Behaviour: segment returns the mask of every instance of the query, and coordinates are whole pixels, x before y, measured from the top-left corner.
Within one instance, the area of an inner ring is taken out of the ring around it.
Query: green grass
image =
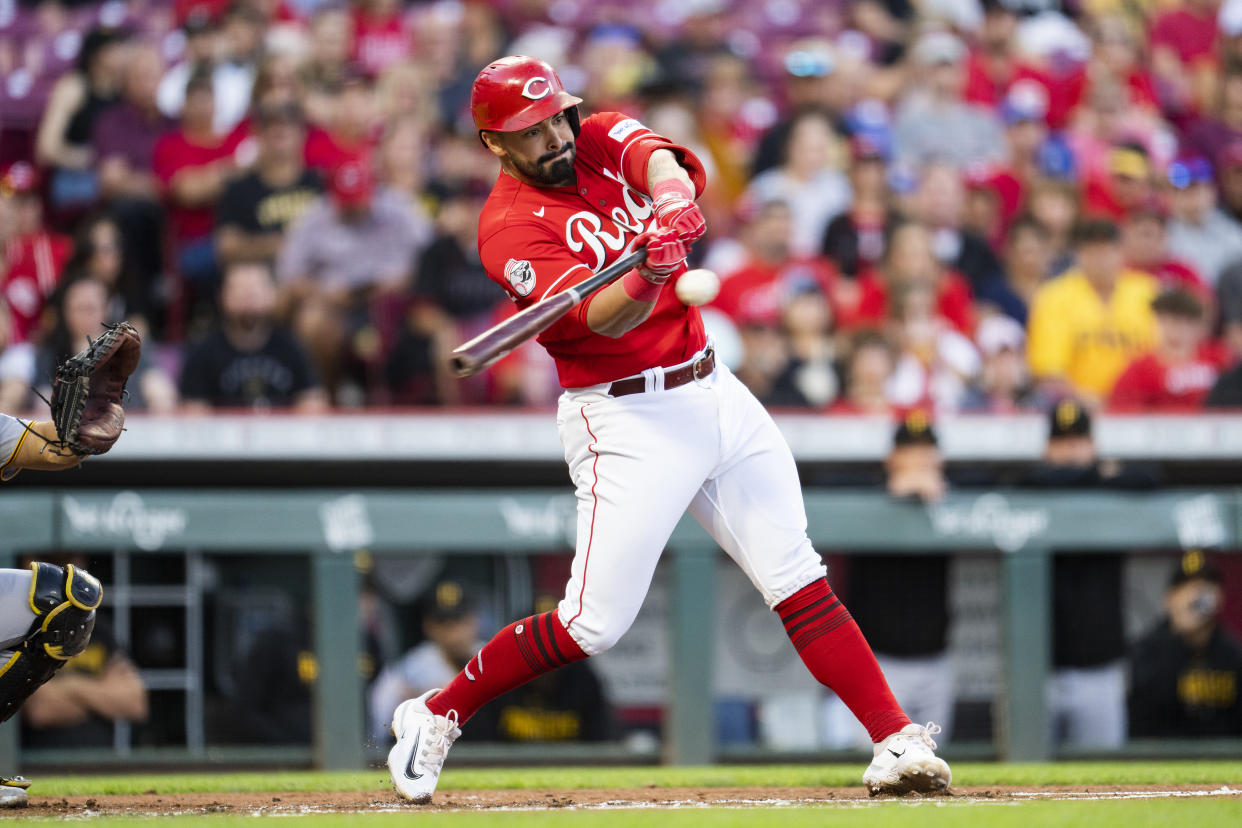
[[[782,828],[823,828],[824,824],[845,828],[980,828],[1036,828],[1089,825],[1093,828],[1165,828],[1180,825],[1224,826],[1242,824],[1242,801],[1235,799],[1184,799],[1127,801],[938,804],[934,800],[915,805],[895,802],[855,808],[838,806],[808,807],[774,810],[718,809],[595,811],[575,811],[436,813],[330,814],[299,817],[298,828],[387,828],[414,823],[421,828],[647,828],[751,828],[779,823]],[[234,815],[176,817],[177,825],[187,828],[255,828],[255,817]],[[149,828],[156,822],[150,818],[119,817],[94,820],[112,828]],[[7,821],[0,817],[0,824],[47,825],[52,819]]]
[[[677,787],[861,786],[861,765],[831,765],[671,767],[617,767],[504,769],[446,769],[439,789],[543,789]],[[353,772],[275,772],[105,776],[37,777],[31,793],[40,796],[139,794],[153,789],[159,793],[368,791],[388,788],[387,771],[379,769]],[[1013,785],[1242,784],[1242,761],[1168,761],[1160,762],[1071,762],[1028,764],[955,763],[954,783],[965,786]]]

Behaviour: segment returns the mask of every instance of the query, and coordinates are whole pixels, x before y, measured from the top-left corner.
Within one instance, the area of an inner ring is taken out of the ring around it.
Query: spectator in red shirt
[[[906,220],[894,227],[890,234],[881,268],[867,272],[860,280],[860,299],[857,313],[852,319],[844,313],[838,316],[841,327],[880,326],[888,318],[891,292],[907,285],[925,285],[933,292],[936,312],[961,332],[969,336],[974,326],[973,296],[969,284],[961,274],[942,265],[935,256],[931,232],[924,225]]]
[[[1167,213],[1156,204],[1150,204],[1129,213],[1121,227],[1122,251],[1128,266],[1155,276],[1165,288],[1181,287],[1203,298],[1210,296],[1210,290],[1192,266],[1171,256],[1167,246]]]
[[[180,128],[163,135],[155,147],[153,168],[162,186],[169,209],[169,219],[177,271],[185,285],[190,288],[191,298],[201,300],[213,296],[218,275],[213,235],[214,207],[230,177],[238,170],[234,155],[245,134],[241,129],[223,137],[214,131],[214,88],[210,69],[205,67],[195,71],[187,82],[186,97]]]
[[[400,0],[357,0],[353,9],[354,31],[354,59],[369,75],[376,76],[389,66],[411,56],[413,40],[402,15],[402,5]]]
[[[1152,68],[1159,81],[1167,87],[1172,97],[1168,105],[1177,109],[1199,108],[1206,102],[1200,93],[1216,69],[1217,12],[1220,0],[1187,0],[1156,16],[1151,26],[1149,38],[1152,52]]]
[[[1118,378],[1109,400],[1110,408],[1116,411],[1182,412],[1200,410],[1226,363],[1225,350],[1217,343],[1209,341],[1205,305],[1191,292],[1181,288],[1173,288],[1163,292],[1152,301],[1160,334],[1155,349],[1135,359]]]
[[[350,67],[337,90],[328,95],[324,111],[328,114],[329,120],[324,131],[313,131],[308,134],[305,153],[308,167],[318,170],[326,176],[342,165],[348,163],[360,163],[369,166],[377,134],[375,129],[377,113],[376,101],[372,84],[357,67]]]
[[[1091,96],[1092,89],[1098,84],[1112,84],[1123,90],[1127,108],[1131,111],[1146,110],[1150,116],[1157,116],[1160,108],[1155,86],[1145,67],[1140,43],[1134,31],[1124,18],[1116,15],[1102,15],[1092,19],[1093,49],[1091,59],[1073,79],[1069,86],[1069,104],[1071,111]]]
[[[34,378],[35,355],[34,342],[45,303],[57,286],[62,268],[70,253],[70,240],[43,228],[38,176],[34,167],[26,162],[18,162],[9,166],[0,179],[0,411],[16,411],[20,407]]]
[[[983,22],[978,34],[978,44],[967,60],[967,83],[964,97],[968,102],[996,108],[1005,98],[1016,83],[1035,83],[1044,90],[1046,100],[1051,98],[1050,80],[1042,71],[1018,59],[1021,52],[1015,38],[1018,20],[1016,12],[1001,0],[985,0]],[[1056,126],[1062,126],[1069,109],[1062,107],[1058,111],[1049,113],[1049,120]]]
[[[1089,173],[1084,195],[1084,207],[1086,212],[1108,217],[1120,223],[1130,211],[1144,207],[1155,199],[1152,176],[1152,167],[1148,152],[1141,144],[1131,143],[1113,147],[1108,152],[1106,168]]]
[[[744,316],[778,315],[789,298],[797,291],[811,285],[831,301],[839,278],[829,261],[818,257],[793,257],[790,251],[791,218],[789,206],[784,201],[773,200],[759,206],[754,217],[742,230],[749,256],[746,264],[724,280],[719,294],[712,304],[737,322]]]

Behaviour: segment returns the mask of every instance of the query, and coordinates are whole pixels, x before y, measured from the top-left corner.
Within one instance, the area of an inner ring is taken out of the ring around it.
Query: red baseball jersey
[[[233,157],[238,147],[248,135],[247,129],[235,128],[232,132],[209,144],[195,143],[180,129],[165,133],[155,144],[152,169],[166,191],[171,190],[173,180],[180,173],[188,169],[207,166]],[[167,209],[173,237],[179,241],[203,239],[211,235],[215,218],[213,205],[192,206],[172,202]]]
[[[11,342],[29,342],[37,331],[46,300],[57,287],[64,267],[70,257],[73,241],[66,237],[41,231],[34,234],[10,240],[7,254],[0,259],[0,313],[7,303],[11,326]],[[9,264],[7,270],[2,267],[6,259]]]
[[[1182,364],[1165,364],[1151,351],[1135,359],[1119,377],[1111,393],[1109,404],[1110,410],[1126,412],[1185,412],[1202,410],[1204,401],[1220,374],[1229,365],[1229,356],[1225,348],[1218,343],[1208,342],[1202,345],[1195,359]]]
[[[483,209],[479,227],[479,251],[487,272],[521,308],[578,284],[629,251],[635,238],[656,222],[647,188],[646,169],[651,153],[664,147],[673,151],[689,174],[699,195],[706,184],[701,162],[688,150],[651,131],[635,120],[616,112],[586,117],[576,140],[575,185],[555,188],[529,185],[501,172]],[[589,386],[639,374],[647,368],[672,366],[686,361],[705,346],[706,338],[698,309],[681,304],[671,286],[685,268],[684,264],[661,293],[649,318],[619,339],[592,333],[585,323],[590,297],[536,338],[556,361],[561,386],[569,388]]]

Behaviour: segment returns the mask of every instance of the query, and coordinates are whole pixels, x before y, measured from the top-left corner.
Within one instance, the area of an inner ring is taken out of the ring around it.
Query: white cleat
[[[25,807],[28,803],[27,789],[31,785],[30,781],[19,776],[17,777],[0,777],[0,808],[14,808]]]
[[[947,792],[951,781],[951,772],[948,764],[934,753],[936,744],[931,737],[941,731],[941,727],[929,722],[926,726],[911,724],[875,745],[873,761],[862,776],[871,796],[883,794],[900,795],[912,792],[925,793]]]
[[[440,691],[433,689],[419,697],[402,702],[394,711],[391,731],[398,741],[390,751],[387,762],[394,786],[400,796],[417,804],[425,804],[430,802],[450,746],[461,734],[458,724],[456,711],[450,710],[447,716],[438,716],[427,708],[426,701]]]

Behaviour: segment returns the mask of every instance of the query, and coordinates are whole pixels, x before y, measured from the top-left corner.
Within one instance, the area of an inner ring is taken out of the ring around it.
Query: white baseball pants
[[[806,534],[806,515],[793,456],[769,414],[743,384],[718,360],[713,376],[664,391],[662,370],[646,370],[648,392],[613,398],[607,394],[608,384],[568,390],[559,399],[557,424],[578,501],[576,551],[559,615],[569,632],[586,653],[594,656],[612,647],[632,624],[646,595],[659,558],[676,524],[687,509],[744,571],[771,608],[827,572]]]

